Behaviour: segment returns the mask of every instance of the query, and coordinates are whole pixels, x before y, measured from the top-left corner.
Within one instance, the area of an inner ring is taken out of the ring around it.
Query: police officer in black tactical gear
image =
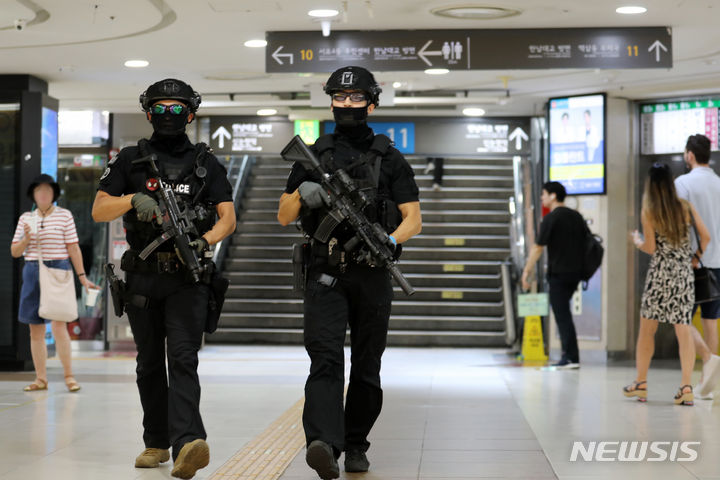
[[[338,224],[327,244],[319,242],[311,236],[327,214],[329,198],[314,175],[295,162],[289,176],[285,192],[280,199],[278,219],[282,225],[288,225],[299,217],[304,233],[310,238],[306,288],[304,294],[304,343],[311,360],[310,373],[306,383],[303,422],[307,443],[306,462],[325,480],[339,477],[338,457],[345,451],[345,472],[366,472],[370,466],[365,453],[370,446],[367,437],[381,410],[382,396],[380,377],[381,358],[386,345],[393,289],[388,271],[368,264],[367,255],[342,250],[353,234],[345,223]],[[370,72],[363,68],[351,66],[334,71],[324,88],[332,99],[331,107],[336,123],[336,133],[320,137],[312,147],[327,170],[344,169],[375,200],[363,211],[371,220],[379,222],[389,232],[392,249],[396,248],[421,231],[421,217],[417,187],[411,167],[385,135],[375,135],[367,123],[367,116],[378,106],[381,89]],[[346,402],[343,410],[344,364],[344,338],[349,323],[351,336],[351,370]]]
[[[155,131],[149,140],[140,140],[138,145],[125,148],[110,162],[102,177],[92,210],[93,219],[98,222],[110,221],[122,215],[130,249],[123,255],[121,267],[126,273],[126,284],[123,298],[137,348],[137,382],[144,413],[143,421],[145,449],[136,459],[135,467],[151,468],[169,460],[169,447],[173,450],[174,465],[172,475],[179,478],[192,478],[197,470],[209,463],[209,450],[199,409],[200,387],[197,372],[199,350],[209,308],[213,303],[213,290],[205,279],[199,282],[190,275],[171,240],[164,242],[143,261],[138,254],[162,233],[160,225],[163,221],[158,194],[158,180],[149,162],[132,162],[155,153],[161,179],[171,185],[178,202],[195,213],[195,224],[199,236],[190,242],[191,248],[196,250],[198,258],[206,259],[210,247],[234,232],[236,223],[231,187],[224,168],[204,144],[193,145],[185,133],[186,126],[193,120],[202,98],[187,84],[177,79],[165,79],[150,86],[140,97],[140,103]],[[165,367],[166,345],[168,378]]]

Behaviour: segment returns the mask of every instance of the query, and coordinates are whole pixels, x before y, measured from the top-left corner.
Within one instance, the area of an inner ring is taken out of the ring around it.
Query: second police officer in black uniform
[[[137,350],[137,383],[144,414],[143,424],[145,449],[136,459],[135,467],[151,468],[169,460],[169,447],[173,450],[174,465],[172,475],[179,478],[192,478],[198,469],[208,465],[209,449],[199,409],[200,387],[197,373],[198,355],[209,307],[213,301],[211,289],[207,281],[196,281],[177,254],[172,240],[164,242],[144,261],[138,254],[162,233],[157,178],[149,163],[132,161],[155,154],[160,177],[171,185],[180,203],[198,213],[195,225],[200,235],[189,243],[202,259],[210,247],[234,232],[236,223],[231,187],[227,179],[226,170],[203,144],[193,145],[185,133],[186,126],[193,120],[201,100],[200,95],[184,82],[174,79],[165,79],[150,86],[140,97],[140,103],[155,131],[149,140],[140,140],[139,145],[121,149],[102,176],[92,212],[94,220],[100,222],[110,221],[122,215],[130,249],[123,255],[121,267],[126,273],[127,285],[123,296]],[[168,378],[165,366],[166,346]]]
[[[370,446],[367,437],[381,410],[383,398],[380,377],[381,358],[386,345],[393,289],[387,269],[372,267],[349,252],[343,252],[342,245],[353,235],[342,222],[334,231],[328,243],[312,242],[304,299],[304,343],[311,360],[310,373],[306,383],[303,422],[307,444],[306,461],[323,480],[339,477],[338,457],[345,451],[345,472],[365,472],[370,467],[365,453]],[[349,66],[335,71],[325,84],[325,92],[332,97],[331,107],[336,123],[335,134],[320,137],[311,148],[329,170],[344,169],[376,200],[364,214],[383,224],[395,248],[421,231],[421,218],[418,191],[410,165],[384,135],[375,135],[367,123],[367,116],[378,106],[381,89],[370,72],[364,68]],[[328,211],[328,197],[313,175],[296,162],[293,167],[279,205],[278,220],[283,225],[288,225],[299,217],[305,234],[310,237]],[[351,331],[351,370],[346,402],[343,409],[344,371],[344,340],[348,323]]]

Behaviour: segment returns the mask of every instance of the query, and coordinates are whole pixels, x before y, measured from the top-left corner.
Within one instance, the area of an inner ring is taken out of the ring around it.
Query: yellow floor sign
[[[526,316],[524,322],[521,359],[524,364],[544,364],[549,358],[545,355],[543,337],[542,324],[540,316]]]

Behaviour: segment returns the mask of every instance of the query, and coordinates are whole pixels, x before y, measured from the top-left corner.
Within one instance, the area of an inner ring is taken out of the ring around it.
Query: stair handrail
[[[233,204],[237,215],[250,175],[251,169],[255,162],[255,158],[246,154],[243,157],[233,188]],[[213,261],[218,269],[222,270],[228,246],[228,238],[222,240],[215,245],[213,255]],[[234,161],[231,163],[231,167],[228,171],[229,176],[231,174]]]

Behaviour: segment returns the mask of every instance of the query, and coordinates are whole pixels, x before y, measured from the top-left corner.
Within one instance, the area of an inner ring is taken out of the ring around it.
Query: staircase
[[[424,175],[425,158],[409,159],[413,166],[420,192],[424,231],[405,244],[399,266],[417,291],[409,298],[396,286],[388,341],[390,345],[419,346],[504,346],[505,324],[500,272],[500,264],[509,254],[509,218],[507,200],[512,194],[512,163],[510,159],[446,159],[443,191],[432,191],[432,175]],[[224,266],[224,273],[231,282],[217,333],[206,336],[207,343],[233,343],[302,344],[302,299],[293,294],[291,284],[291,245],[304,239],[295,225],[281,227],[276,220],[278,200],[283,191],[290,166],[279,158],[263,157],[254,166],[238,223]]]

